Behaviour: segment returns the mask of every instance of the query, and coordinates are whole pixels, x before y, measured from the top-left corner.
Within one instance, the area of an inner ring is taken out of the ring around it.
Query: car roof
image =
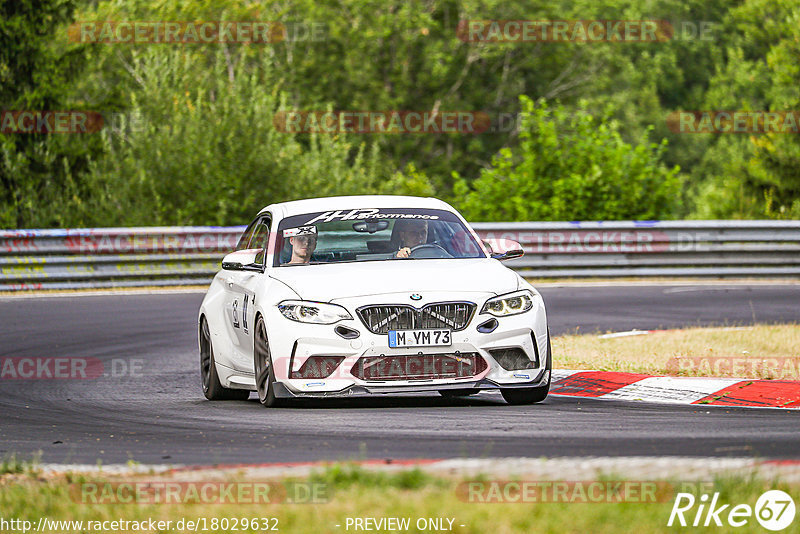
[[[354,196],[340,196],[305,199],[272,204],[262,209],[260,213],[270,211],[274,216],[283,218],[306,213],[362,208],[409,208],[440,209],[450,211],[454,211],[450,205],[436,198],[393,195],[358,195]]]

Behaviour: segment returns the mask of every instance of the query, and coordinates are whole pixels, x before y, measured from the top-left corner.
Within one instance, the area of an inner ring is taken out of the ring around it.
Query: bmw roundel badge
[[[415,301],[418,301],[422,299],[422,295],[418,294],[419,293],[415,293],[410,295],[410,298]]]

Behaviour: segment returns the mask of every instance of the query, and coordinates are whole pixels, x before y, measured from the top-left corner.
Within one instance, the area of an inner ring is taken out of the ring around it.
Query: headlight
[[[346,309],[337,305],[324,303],[305,301],[287,300],[278,304],[278,308],[285,317],[294,321],[305,323],[324,324],[333,324],[341,320],[353,319]]]
[[[481,313],[487,313],[497,317],[509,316],[523,313],[529,311],[533,306],[534,295],[528,290],[524,290],[518,292],[502,295],[491,299],[486,302],[482,308]]]

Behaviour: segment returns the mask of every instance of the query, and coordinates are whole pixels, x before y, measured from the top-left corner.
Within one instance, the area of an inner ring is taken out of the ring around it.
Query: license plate
[[[388,335],[389,341],[389,347],[397,348],[404,347],[437,346],[448,346],[452,344],[451,335],[451,331],[444,329],[442,330],[413,330],[389,331]]]

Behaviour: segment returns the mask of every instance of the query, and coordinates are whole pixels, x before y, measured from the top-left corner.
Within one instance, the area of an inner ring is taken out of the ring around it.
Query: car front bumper
[[[476,327],[494,317],[478,313],[485,300],[493,295],[470,295],[478,307],[465,330],[452,332],[452,345],[436,347],[392,348],[388,346],[388,335],[370,333],[354,311],[361,302],[341,302],[355,318],[332,325],[322,325],[298,323],[285,318],[276,311],[266,321],[276,380],[275,387],[276,395],[285,398],[307,397],[318,398],[413,392],[474,389],[521,388],[538,387],[549,383],[547,320],[543,302],[538,297],[532,310],[519,315],[497,318],[498,327],[490,332],[480,332]],[[361,358],[402,356],[457,354],[478,354],[487,364],[486,368],[473,376],[453,378],[373,379],[364,380],[351,373]],[[334,372],[326,378],[296,378],[294,374],[300,369],[307,359],[314,356],[333,356],[343,359]],[[500,366],[490,351],[519,347],[535,363],[528,369],[507,370]],[[334,328],[340,324],[360,332],[357,339],[345,339],[335,333]],[[431,294],[430,302],[453,300],[453,294]],[[390,302],[398,297],[384,296]]]

